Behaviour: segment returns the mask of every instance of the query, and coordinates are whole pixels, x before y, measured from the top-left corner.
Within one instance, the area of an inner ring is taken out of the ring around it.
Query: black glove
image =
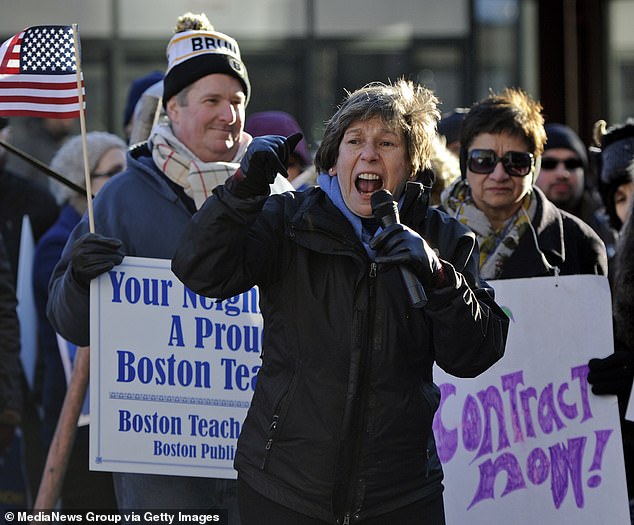
[[[383,264],[408,265],[421,280],[425,287],[437,288],[441,283],[442,277],[442,265],[435,252],[419,234],[401,223],[396,223],[389,226],[378,235],[370,239],[370,247],[377,252],[376,262]]]
[[[631,390],[634,377],[634,352],[629,351],[627,348],[615,341],[615,352],[607,357],[601,359],[597,358],[590,359],[588,363],[589,370],[588,381],[592,386],[592,393],[599,395],[613,394],[622,397],[621,402],[626,401],[629,396]]]
[[[122,249],[122,242],[118,239],[105,237],[101,235],[92,233],[86,233],[74,242],[71,252],[71,273],[78,284],[88,290],[91,280],[104,273],[110,270],[115,266],[120,264],[125,254]]]
[[[278,173],[288,178],[286,168],[290,154],[302,138],[302,133],[296,133],[287,138],[279,135],[267,135],[254,138],[241,161],[239,170],[226,181],[225,185],[229,191],[240,198],[256,196],[269,194],[269,185],[273,183]]]

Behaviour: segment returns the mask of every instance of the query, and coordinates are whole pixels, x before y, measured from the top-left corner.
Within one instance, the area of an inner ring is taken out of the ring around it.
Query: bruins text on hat
[[[199,51],[203,49],[216,49],[225,48],[229,50],[233,53],[238,54],[238,51],[234,45],[230,42],[226,40],[217,38],[209,37],[195,37],[191,39],[192,51]]]

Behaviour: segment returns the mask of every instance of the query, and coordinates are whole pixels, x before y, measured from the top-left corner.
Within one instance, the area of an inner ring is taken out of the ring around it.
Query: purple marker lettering
[[[485,390],[478,391],[477,395],[482,405],[485,415],[484,438],[476,457],[493,452],[492,424],[491,413],[494,412],[497,418],[498,438],[498,451],[510,446],[509,440],[507,434],[505,421],[504,408],[502,397],[498,389],[494,386],[490,386]]]
[[[457,429],[447,429],[442,422],[442,409],[447,398],[456,394],[456,389],[455,385],[448,383],[444,383],[439,386],[441,394],[441,399],[438,409],[435,414],[432,427],[436,442],[438,457],[442,463],[446,463],[450,461],[456,453],[458,445],[458,433]]]
[[[517,393],[517,385],[523,385],[523,371],[518,371],[501,377],[503,390],[509,392],[509,399],[511,410],[511,423],[514,435],[514,442],[522,442],[523,439],[518,408]]]
[[[545,452],[540,448],[536,448],[532,450],[527,459],[527,477],[533,484],[538,485],[542,484],[548,478],[550,467],[550,462]]]
[[[533,424],[531,415],[530,404],[530,398],[537,399],[537,395],[535,387],[530,387],[520,393],[520,398],[525,425],[526,429],[526,433],[528,437],[535,437],[536,435]]]
[[[569,388],[568,382],[564,382],[566,383],[561,384],[558,390],[557,399],[559,407],[561,411],[568,419],[573,420],[577,417],[578,413],[576,404],[567,404],[564,398],[565,393]]]
[[[475,450],[480,442],[482,435],[482,421],[478,405],[474,397],[469,394],[466,398],[463,406],[462,421],[462,438],[465,449],[469,451]]]
[[[575,502],[578,508],[583,508],[584,504],[583,487],[581,478],[583,454],[587,437],[569,438],[567,447],[562,443],[554,445],[549,448],[551,464],[551,490],[554,504],[557,509],[561,506],[567,494],[569,477],[571,479]]]
[[[507,452],[499,456],[494,463],[490,458],[479,465],[480,481],[475,495],[468,507],[468,510],[483,499],[494,499],[494,485],[497,474],[503,471],[507,472],[507,480],[505,488],[501,495],[504,496],[509,493],[522,488],[526,488],[526,484],[523,478],[519,462],[513,454]]]
[[[580,390],[583,410],[583,415],[581,421],[582,423],[588,419],[592,418],[592,414],[588,394],[588,384],[587,382],[588,368],[587,364],[571,368],[571,375],[573,379],[579,379]]]
[[[602,459],[605,447],[613,431],[610,429],[606,430],[599,430],[595,431],[596,441],[595,450],[592,463],[589,471],[601,470]],[[601,476],[595,475],[589,478],[587,483],[589,487],[594,488],[598,487],[601,482]]]
[[[557,428],[557,430],[561,430],[565,425],[557,413],[554,401],[553,392],[553,384],[549,383],[541,392],[538,403],[538,418],[540,427],[544,433],[549,434],[553,431],[553,423]]]

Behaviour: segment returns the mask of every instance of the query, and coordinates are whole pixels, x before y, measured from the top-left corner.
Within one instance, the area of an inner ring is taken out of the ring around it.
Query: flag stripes
[[[79,94],[77,86],[77,61],[75,55],[73,30],[71,26],[33,26],[5,41],[0,48],[0,115],[27,115],[51,118],[71,118],[79,115]],[[82,95],[84,90],[82,78]]]

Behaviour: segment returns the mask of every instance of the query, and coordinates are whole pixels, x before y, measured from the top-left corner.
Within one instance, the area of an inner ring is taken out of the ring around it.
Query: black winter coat
[[[28,214],[35,243],[54,224],[58,217],[59,207],[50,191],[34,181],[5,170],[0,172],[0,231],[3,237],[12,272],[15,286],[17,281],[18,260],[21,237],[23,216]]]
[[[607,275],[607,256],[604,243],[590,226],[577,217],[558,208],[548,200],[539,188],[534,187],[537,201],[537,209],[532,224],[535,234],[530,229],[524,233],[516,249],[506,262],[500,279],[537,277],[552,275],[554,266],[558,268],[561,275],[590,274]]]
[[[17,313],[17,305],[16,292],[11,268],[5,247],[3,238],[0,233],[0,423],[15,426],[20,422],[22,411],[22,371],[20,363],[20,331]]]
[[[376,516],[442,492],[442,471],[435,452],[431,427],[440,396],[431,378],[434,360],[441,368],[456,376],[473,377],[486,370],[503,355],[509,320],[494,301],[492,291],[479,282],[475,237],[469,230],[444,213],[428,208],[421,185],[410,182],[400,214],[402,222],[422,234],[432,247],[438,250],[450,285],[427,292],[428,304],[420,310],[409,305],[398,268],[381,266],[371,261],[348,221],[320,188],[262,198],[238,199],[221,186],[193,217],[171,266],[176,274],[192,291],[212,297],[228,298],[258,284],[264,324],[262,362],[252,403],[239,440],[235,466],[242,480],[267,498],[309,516],[336,524]]]

